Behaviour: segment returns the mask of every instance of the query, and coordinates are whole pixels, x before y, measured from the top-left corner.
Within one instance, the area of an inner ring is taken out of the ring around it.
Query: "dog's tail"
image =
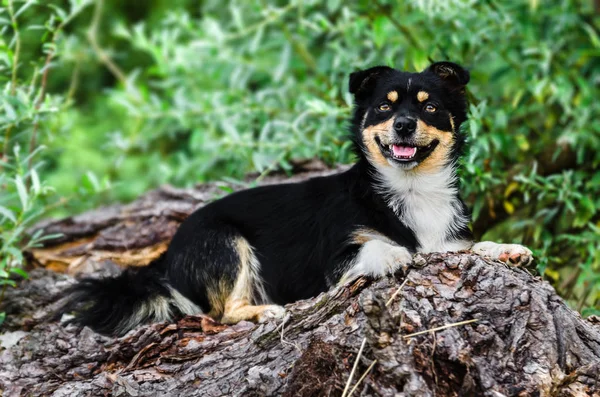
[[[74,317],[66,322],[82,326],[88,326],[97,332],[109,335],[119,336],[144,323],[158,322],[172,320],[175,315],[188,314],[197,314],[202,311],[199,307],[176,290],[167,282],[163,265],[164,255],[146,267],[124,270],[119,276],[99,279],[85,278],[66,290],[63,303],[57,313],[57,318],[65,314],[72,313]]]

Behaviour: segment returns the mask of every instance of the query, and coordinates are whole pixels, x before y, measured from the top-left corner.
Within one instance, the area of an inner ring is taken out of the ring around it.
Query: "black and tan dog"
[[[470,73],[454,63],[440,61],[420,73],[407,73],[387,67],[376,67],[351,74],[349,87],[356,100],[351,132],[359,161],[346,172],[299,183],[260,187],[231,194],[196,211],[181,225],[165,254],[147,268],[124,271],[119,277],[96,280],[83,280],[70,289],[63,312],[75,312],[74,322],[108,334],[122,334],[143,323],[163,321],[185,314],[207,313],[225,323],[233,323],[243,320],[261,321],[284,316],[283,304],[310,297],[360,275],[379,277],[409,264],[413,253],[470,250],[497,259],[518,264],[531,262],[531,252],[524,246],[486,242],[474,244],[468,227],[469,213],[459,196],[456,168],[465,140],[460,128],[467,116],[465,90]]]

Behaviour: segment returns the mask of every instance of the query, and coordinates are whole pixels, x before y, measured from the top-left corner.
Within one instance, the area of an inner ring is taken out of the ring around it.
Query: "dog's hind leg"
[[[259,322],[263,322],[273,318],[282,318],[285,313],[285,309],[278,305],[257,305],[257,303],[265,303],[269,300],[265,292],[262,281],[259,274],[260,264],[252,248],[244,238],[238,237],[235,241],[235,246],[239,261],[236,279],[231,291],[225,300],[224,307],[224,312],[221,321],[227,324],[232,324],[244,320]]]
[[[225,313],[221,320],[222,323],[227,324],[234,324],[240,321],[246,320],[256,322],[265,322],[271,319],[279,319],[283,318],[285,314],[285,310],[282,306],[276,305],[253,305],[248,301],[244,299],[240,299],[230,298],[225,304]]]

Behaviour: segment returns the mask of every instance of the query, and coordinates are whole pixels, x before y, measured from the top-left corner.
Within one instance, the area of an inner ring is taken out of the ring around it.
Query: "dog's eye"
[[[391,110],[391,108],[389,104],[385,102],[383,103],[382,103],[378,106],[378,110],[385,112]]]
[[[425,111],[432,113],[436,112],[437,108],[435,105],[431,104],[427,104],[425,107]]]

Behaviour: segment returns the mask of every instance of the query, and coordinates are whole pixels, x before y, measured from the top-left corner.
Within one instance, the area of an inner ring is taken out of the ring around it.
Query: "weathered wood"
[[[29,332],[15,345],[0,353],[0,387],[6,395],[46,395],[67,396],[84,394],[217,396],[224,395],[340,395],[363,338],[367,340],[355,381],[375,359],[376,365],[358,388],[359,394],[391,396],[400,391],[409,396],[428,395],[530,395],[536,391],[546,395],[587,395],[600,392],[600,329],[568,308],[550,286],[520,269],[513,269],[467,254],[435,254],[421,258],[426,266],[408,271],[406,285],[387,308],[385,304],[396,291],[404,275],[376,281],[363,279],[315,298],[287,306],[289,316],[283,325],[274,322],[258,325],[244,322],[232,327],[221,326],[205,316],[187,317],[175,324],[157,324],[140,328],[119,339],[106,338],[92,332],[42,321],[46,310],[38,310],[29,319]],[[20,296],[9,295],[8,304],[19,306],[26,293],[32,293],[34,301],[60,288],[67,278],[42,270],[36,270],[31,281],[22,286]],[[407,334],[472,319],[476,322],[407,338]]]
[[[469,253],[417,255],[414,266],[404,273],[378,280],[360,279],[314,298],[288,305],[285,323],[270,322],[256,325],[248,322],[226,327],[204,316],[189,316],[173,324],[162,323],[141,327],[118,339],[103,337],[88,330],[46,321],[56,303],[53,296],[74,280],[69,276],[44,269],[33,270],[30,280],[22,282],[19,288],[9,291],[3,305],[9,316],[0,342],[11,347],[0,350],[0,390],[3,396],[35,395],[240,396],[284,395],[289,396],[341,395],[364,337],[367,341],[353,378],[352,386],[376,359],[375,364],[354,392],[353,396],[455,396],[459,395],[516,396],[540,395],[549,396],[600,395],[600,327],[567,307],[550,285],[522,269],[510,268]],[[51,248],[64,270],[78,260],[80,270],[87,271],[98,266],[106,271],[117,271],[113,262],[129,261],[133,249],[143,250],[169,240],[173,228],[192,210],[220,191],[214,184],[190,190],[160,189],[127,206],[116,206],[45,225],[52,231],[66,231],[64,239],[35,257],[41,263]],[[444,326],[449,328],[413,336],[409,334]],[[404,280],[404,287],[386,306]]]

